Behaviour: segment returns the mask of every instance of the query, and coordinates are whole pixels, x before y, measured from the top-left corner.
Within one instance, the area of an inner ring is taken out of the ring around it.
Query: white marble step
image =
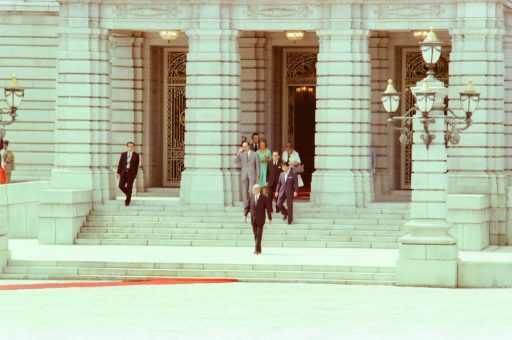
[[[122,228],[171,228],[178,232],[184,232],[198,230],[200,229],[206,232],[225,229],[228,230],[241,230],[250,228],[250,224],[241,222],[232,223],[210,222],[132,222],[128,221],[122,222],[96,221],[85,221],[84,227]],[[269,228],[276,230],[300,230],[304,229],[313,230],[331,230],[335,231],[346,230],[393,231],[402,231],[406,230],[404,225],[394,224],[387,224],[383,223],[379,224],[366,224],[362,223],[354,224],[349,223],[337,224],[313,224],[295,223],[290,226],[283,221],[277,220]],[[364,222],[362,221],[347,221],[350,222]]]
[[[231,217],[222,217],[210,216],[206,217],[180,216],[133,216],[119,215],[120,216],[103,215],[99,216],[91,215],[87,217],[87,222],[151,222],[174,223],[200,223],[202,222],[211,223],[215,222],[220,223],[233,223],[240,224],[243,220],[243,216]],[[363,217],[357,218],[318,218],[296,217],[294,219],[294,223],[301,224],[372,224],[376,225],[383,224],[404,224],[406,220],[384,219],[378,217],[372,218]]]
[[[78,235],[80,239],[140,239],[183,240],[219,240],[242,241],[247,241],[252,240],[253,236],[249,234],[182,234],[156,233],[152,234],[138,233],[90,233],[82,232]],[[322,235],[285,235],[265,234],[265,241],[280,241],[284,242],[291,241],[309,241],[332,242],[349,242],[353,241],[358,242],[380,242],[384,243],[391,242],[398,242],[399,237],[381,236],[358,236],[348,235],[344,236]]]
[[[218,209],[210,211],[200,207],[194,207],[177,205],[131,205],[125,208],[124,204],[111,204],[107,203],[93,206],[95,211],[120,211],[134,213],[150,211],[161,212],[200,212],[218,214],[227,212],[238,213],[243,211],[243,207],[224,207],[221,212]],[[295,202],[295,210],[300,213],[384,213],[391,213],[404,214],[408,215],[410,211],[408,207],[379,206],[379,207],[350,208],[344,207],[336,207],[331,209],[314,207]]]
[[[247,241],[239,240],[209,240],[199,239],[195,240],[187,239],[182,240],[170,239],[125,239],[103,238],[89,239],[80,237],[75,240],[75,244],[80,245],[119,245],[142,246],[171,246],[216,247],[254,247],[254,241],[248,237]],[[303,248],[365,248],[388,249],[394,249],[398,248],[398,239],[394,242],[376,242],[366,239],[362,241],[337,242],[333,241],[268,241],[263,238],[262,247],[267,247],[280,248],[284,247]]]
[[[86,226],[82,227],[81,234],[90,233],[135,234],[183,234],[188,235],[192,234],[223,235],[252,235],[253,232],[249,224],[241,228],[205,228],[193,227],[183,228],[161,227],[108,227]],[[272,225],[265,228],[265,235],[293,235],[316,236],[390,236],[399,237],[405,234],[405,231],[386,230],[384,231],[347,229],[326,229],[296,228],[295,224],[292,228],[282,226]]]
[[[298,282],[352,284],[394,284],[395,276],[394,267],[354,266],[298,265],[240,264],[194,263],[124,263],[80,261],[34,261],[12,260],[0,275],[0,279],[62,280],[139,280],[143,279],[180,277],[185,278],[232,278],[247,282]]]
[[[163,217],[170,217],[170,216],[178,218],[183,217],[200,217],[231,218],[238,219],[243,215],[243,211],[229,212],[212,212],[192,211],[172,212],[168,211],[124,210],[92,210],[89,216],[140,216]],[[354,212],[328,212],[324,213],[295,211],[295,217],[297,218],[342,219],[366,219],[370,218],[375,219],[385,219],[401,221],[408,219],[408,214],[404,213],[398,213],[362,212],[358,213]],[[274,212],[273,217],[279,217],[282,215]]]

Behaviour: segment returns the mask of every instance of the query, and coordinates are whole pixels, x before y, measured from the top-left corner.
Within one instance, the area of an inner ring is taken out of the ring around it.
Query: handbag
[[[294,167],[294,170],[296,174],[300,174],[304,173],[304,166],[302,163],[301,165]]]

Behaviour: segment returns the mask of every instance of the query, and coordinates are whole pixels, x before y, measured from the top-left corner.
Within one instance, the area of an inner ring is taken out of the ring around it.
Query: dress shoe
[[[282,219],[285,220],[287,219],[287,215],[283,215]]]
[[[255,252],[253,253],[257,255],[259,253],[257,251],[253,251]]]

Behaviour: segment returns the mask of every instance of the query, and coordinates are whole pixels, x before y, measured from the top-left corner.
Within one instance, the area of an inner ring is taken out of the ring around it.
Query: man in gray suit
[[[234,162],[239,162],[241,166],[241,172],[240,177],[243,202],[245,207],[247,204],[249,196],[249,191],[259,179],[260,169],[259,158],[256,152],[250,150],[249,143],[245,140],[240,148]]]

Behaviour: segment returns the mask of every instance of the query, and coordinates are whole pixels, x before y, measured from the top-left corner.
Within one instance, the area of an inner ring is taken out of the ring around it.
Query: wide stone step
[[[213,212],[191,211],[174,211],[176,212],[167,211],[127,210],[92,210],[90,216],[110,216],[114,217],[123,216],[140,216],[163,217],[199,217],[232,218],[240,218],[244,212],[240,211],[226,212]],[[295,216],[297,218],[313,218],[342,219],[349,218],[347,219],[372,218],[398,220],[407,220],[409,215],[408,213],[403,213],[359,212],[328,212],[324,213],[316,212],[305,212],[296,209]],[[273,216],[277,216],[275,212]]]
[[[76,261],[34,261],[12,260],[0,275],[0,279],[61,280],[138,280],[162,278],[232,278],[247,282],[290,282],[313,283],[351,284],[394,284],[395,280],[394,267],[303,265],[236,264],[210,263],[131,263]]]
[[[93,205],[95,210],[122,210],[139,211],[150,210],[157,211],[161,210],[178,211],[204,211],[219,212],[219,207],[197,207],[181,205],[175,201],[166,201],[163,203],[156,200],[147,200],[143,201],[132,201],[131,207],[125,207],[123,201],[109,201],[102,204]],[[395,213],[409,213],[410,204],[404,203],[371,203],[367,206],[357,208],[340,206],[334,207],[314,207],[311,203],[297,201],[293,204],[298,209],[305,212],[320,212],[320,210],[324,212],[357,212],[380,213],[384,212]],[[238,212],[243,210],[242,204],[237,204],[239,205],[223,207],[222,210],[228,212]]]
[[[92,281],[136,281],[158,279],[167,278],[160,276],[135,276],[121,275],[117,276],[113,275],[56,275],[34,274],[0,274],[0,279],[5,280],[55,280]],[[258,283],[291,283],[314,284],[328,284],[351,285],[395,285],[396,279],[390,280],[344,280],[322,279],[307,279],[265,278],[236,278],[239,282]]]
[[[239,224],[243,221],[243,216],[231,217],[212,217],[174,216],[130,216],[90,215],[86,218],[88,222],[123,222],[140,223],[144,222],[179,223],[223,223],[221,224],[234,223]],[[314,218],[296,217],[294,219],[294,223],[299,224],[372,224],[376,225],[385,224],[404,224],[406,220],[371,218]]]
[[[160,239],[164,240],[168,239],[177,240],[223,240],[244,241],[253,240],[253,235],[248,233],[244,234],[181,234],[159,233],[150,234],[142,233],[87,233],[81,232],[78,238],[83,239]],[[266,234],[264,238],[267,241],[280,241],[284,242],[291,241],[311,241],[334,242],[381,242],[385,243],[390,242],[398,242],[398,237],[374,236],[356,236],[348,235],[344,236],[322,235],[284,235]]]
[[[202,234],[225,235],[252,235],[253,231],[249,226],[242,228],[183,228],[161,227],[154,228],[122,227],[91,227],[87,226],[81,228],[81,234],[94,233],[129,234]],[[380,231],[366,230],[344,229],[324,229],[294,228],[292,229],[284,227],[267,226],[264,231],[264,235],[293,235],[316,236],[378,236],[399,237],[404,235],[405,231]]]
[[[100,238],[89,239],[80,237],[75,240],[75,244],[80,245],[122,245],[143,246],[147,245],[154,246],[188,246],[211,247],[254,247],[254,240],[248,236],[246,240],[228,240],[224,239],[220,240],[196,239],[197,240],[185,239],[181,240],[175,239],[154,239]],[[264,247],[274,247],[279,248],[283,247],[306,248],[389,248],[393,249],[398,248],[398,238],[395,242],[363,241],[351,241],[347,242],[325,241],[272,241],[264,239],[262,245]]]
[[[205,230],[212,230],[212,233],[220,229],[228,229],[232,230],[251,229],[250,224],[241,222],[233,223],[207,222],[132,222],[128,221],[122,222],[96,221],[88,221],[84,223],[84,227],[113,228],[166,228],[170,228],[183,231],[200,229]],[[400,224],[358,224],[344,223],[322,224],[312,224],[296,223],[289,225],[279,220],[274,222],[271,226],[267,226],[266,229],[281,230],[299,230],[303,229],[314,230],[340,230],[383,231],[405,231],[405,226]]]

